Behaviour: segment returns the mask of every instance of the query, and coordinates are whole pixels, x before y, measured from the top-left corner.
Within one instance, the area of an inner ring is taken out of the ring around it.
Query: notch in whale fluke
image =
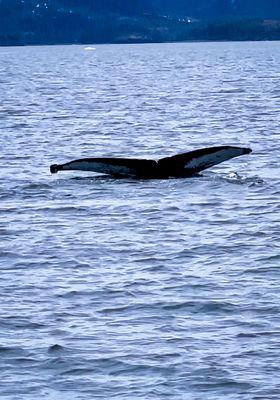
[[[50,166],[50,172],[53,174],[59,171],[75,170],[96,172],[104,174],[108,174],[117,177],[129,177],[146,179],[151,178],[186,177],[192,176],[206,169],[233,158],[251,153],[253,151],[249,148],[233,146],[216,146],[214,147],[204,148],[173,156],[163,158],[157,161],[144,159],[116,158],[87,158],[74,160],[63,164],[54,164]]]

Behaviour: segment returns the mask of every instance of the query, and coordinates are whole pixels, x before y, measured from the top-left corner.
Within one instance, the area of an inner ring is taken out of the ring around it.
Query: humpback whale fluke
[[[186,177],[194,175],[206,169],[223,162],[232,158],[251,153],[253,151],[249,148],[245,148],[232,146],[217,146],[215,147],[205,148],[184,153],[169,157],[162,158],[157,161],[153,160],[141,159],[117,158],[89,158],[79,159],[62,164],[54,164],[50,166],[50,173],[57,173],[58,171],[73,170],[78,170],[96,172],[107,174],[117,177],[152,178]]]

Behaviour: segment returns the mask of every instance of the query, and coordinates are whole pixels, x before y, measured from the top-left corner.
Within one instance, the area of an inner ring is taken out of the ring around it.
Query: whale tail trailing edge
[[[235,157],[251,153],[252,149],[232,146],[217,146],[215,147],[205,148],[169,157],[162,158],[158,161],[153,160],[141,159],[115,158],[88,158],[75,160],[64,164],[54,164],[50,166],[50,173],[57,173],[58,171],[75,170],[88,171],[112,175],[118,177],[122,177],[127,176],[139,178],[155,178],[184,177],[194,175],[206,169]]]

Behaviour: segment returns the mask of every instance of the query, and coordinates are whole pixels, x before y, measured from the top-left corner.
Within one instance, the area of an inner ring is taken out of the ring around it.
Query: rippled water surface
[[[279,168],[280,42],[260,43],[207,43],[97,46],[90,52],[82,46],[0,48],[0,145],[1,149],[0,188],[0,263],[0,398],[6,400],[69,399],[158,399],[215,400],[280,399],[280,345]],[[223,144],[252,146],[253,153],[227,162],[205,172],[202,177],[187,179],[151,180],[116,179],[76,172],[67,172],[51,176],[48,165],[82,157],[115,156],[158,158],[201,147]]]

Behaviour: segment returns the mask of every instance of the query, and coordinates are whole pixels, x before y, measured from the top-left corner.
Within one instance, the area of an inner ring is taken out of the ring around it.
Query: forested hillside
[[[140,42],[194,40],[249,40],[280,39],[280,0],[0,0],[0,45],[5,45],[69,43]]]

